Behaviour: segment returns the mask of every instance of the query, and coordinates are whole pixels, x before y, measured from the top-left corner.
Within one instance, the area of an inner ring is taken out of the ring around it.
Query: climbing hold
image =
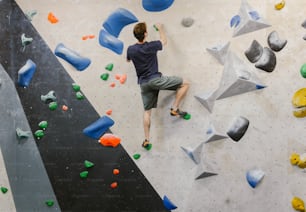
[[[90,168],[94,166],[94,163],[91,162],[87,160],[84,161],[84,165],[86,168]]]
[[[117,147],[120,143],[121,139],[117,136],[110,133],[106,133],[99,139],[99,143],[104,146],[106,146]]]
[[[52,200],[46,200],[45,203],[48,207],[52,207],[54,205],[54,201]]]
[[[91,60],[88,58],[81,56],[76,52],[68,48],[61,43],[59,44],[58,44],[55,50],[55,55],[63,59],[69,63],[75,68],[80,71],[82,71],[86,69],[91,63]]]
[[[159,31],[156,25],[153,25],[153,28],[156,30],[154,31]]]
[[[41,121],[41,123],[40,121],[38,125],[41,130],[46,130],[46,129],[48,126],[48,122],[46,121]]]
[[[306,88],[302,88],[295,92],[295,93],[292,98],[292,103],[294,108],[293,115],[298,118],[301,118],[306,116]]]
[[[306,63],[305,63],[301,66],[300,71],[300,72],[303,78],[306,78]]]
[[[112,182],[114,183],[111,183],[110,187],[113,188],[113,189],[118,187],[118,183],[116,182]]]
[[[16,128],[16,132],[18,139],[27,138],[31,135],[31,132],[29,131],[23,131],[22,129],[18,128]]]
[[[44,135],[44,131],[42,130],[39,130],[35,131],[34,135],[37,139],[41,139]]]
[[[114,175],[118,175],[120,173],[119,169],[113,169],[113,173]]]
[[[306,18],[301,25],[303,28],[306,28]]]
[[[250,11],[249,14],[254,21],[255,19],[255,21],[260,19],[260,17],[257,11]]]
[[[1,187],[1,190],[3,194],[7,193],[8,189],[5,187]]]
[[[138,20],[131,12],[126,9],[122,8],[119,8],[112,13],[111,13],[103,24],[104,29],[110,34],[116,37],[118,37],[121,31],[125,26],[130,24],[133,23],[138,22]]]
[[[28,87],[33,76],[36,70],[36,65],[32,60],[28,59],[26,62],[26,63],[18,72],[18,82],[19,86]]]
[[[189,27],[193,25],[194,21],[195,20],[190,17],[185,17],[187,18],[183,18],[181,22],[181,24],[185,27]]]
[[[107,116],[103,116],[96,121],[87,127],[83,130],[83,133],[89,137],[93,138],[94,139],[99,140],[104,133],[114,124],[114,121],[110,118]]]
[[[49,105],[49,109],[52,111],[56,110],[58,106],[57,102],[50,102]]]
[[[265,47],[264,46],[262,55],[258,61],[256,62],[255,67],[265,71],[268,72],[272,72],[274,69],[276,65],[276,56],[274,52],[270,49],[267,47]]]
[[[227,135],[232,139],[237,142],[243,137],[248,128],[249,124],[249,120],[241,116],[240,116],[236,118],[235,118],[231,125],[231,126],[227,132]]]
[[[165,195],[164,195],[163,199],[163,203],[164,205],[167,210],[174,210],[178,207],[177,206],[173,204],[169,198]]]
[[[106,31],[107,30],[101,29],[99,35],[99,44],[104,47],[107,48],[120,55],[121,53],[122,55],[123,47],[124,45],[122,41],[121,41],[117,38]]]
[[[62,105],[62,109],[63,111],[67,111],[68,110],[68,106],[64,105]]]
[[[72,87],[75,92],[81,91],[80,90],[80,86],[78,84],[74,83],[72,83]]]
[[[147,151],[148,151],[152,149],[152,143],[147,144],[149,145],[143,146]]]
[[[111,63],[110,63],[106,65],[105,68],[106,70],[111,71],[113,70],[114,65]]]
[[[115,81],[114,83],[113,81],[111,84],[110,82],[110,87],[114,88],[116,85]]]
[[[26,17],[30,20],[28,21],[32,21],[32,18],[35,17],[33,16],[37,14],[37,11],[35,10],[30,10],[32,11],[28,11],[25,13]]]
[[[86,36],[82,36],[82,40],[87,40],[89,38],[88,35],[84,35]]]
[[[59,21],[52,12],[49,12],[48,17],[49,22],[53,24],[57,23]]]
[[[119,80],[121,77],[121,75],[120,74],[116,74],[115,77],[115,79]]]
[[[133,155],[133,157],[136,161],[137,160],[141,157],[141,155],[137,153]]]
[[[44,103],[48,103],[47,104],[51,102],[55,102],[56,100],[56,96],[54,91],[53,90],[49,91],[46,95],[41,95],[41,99]]]
[[[306,167],[306,153],[305,153],[301,155],[297,154],[298,153],[293,153],[290,157],[290,161],[292,165],[295,165],[299,167],[300,168],[305,169]]]
[[[83,178],[87,178],[89,172],[88,171],[84,171],[80,173],[80,177]]]
[[[247,171],[246,176],[246,178],[249,184],[252,188],[254,188],[260,183],[263,178],[265,174],[262,170],[258,169],[254,169]]]
[[[287,40],[281,40],[279,37],[278,33],[276,31],[272,31],[269,35],[267,41],[268,39],[268,44],[269,46],[272,50],[277,52],[281,50],[286,46],[287,42]]]
[[[254,63],[258,61],[262,55],[263,51],[263,47],[259,44],[257,40],[253,40],[250,46],[244,53],[248,60],[252,63]]]
[[[304,201],[298,197],[293,197],[292,202],[291,200],[292,206],[295,210],[302,212],[306,212],[305,211]]]
[[[106,111],[107,116],[108,115],[111,115],[112,113],[112,109],[110,109]]]
[[[183,118],[183,119],[187,120],[191,119],[191,114],[188,113],[184,115]]]
[[[100,77],[101,79],[105,81],[109,78],[109,74],[107,73],[103,73]]]
[[[174,0],[142,0],[142,5],[144,9],[150,12],[159,12],[165,10],[171,6],[173,4]]]
[[[219,44],[210,48],[206,48],[207,51],[218,60],[220,64],[224,65],[227,53],[228,53],[229,45],[230,47],[230,42],[225,43],[227,44],[221,44],[221,45]]]
[[[119,79],[119,81],[122,85],[123,84],[125,83],[127,78],[127,74],[122,74]]]
[[[240,16],[238,15],[236,15],[232,17],[230,23],[230,27],[235,27],[236,28],[240,23]]]
[[[78,100],[82,100],[86,97],[79,91],[77,92],[76,93],[76,97]]]
[[[276,10],[281,10],[285,5],[285,1],[283,0],[279,3],[275,4],[275,6],[274,6]]]
[[[26,37],[24,33],[21,35],[21,40],[23,48],[23,52],[25,48],[25,47],[30,44],[33,40],[33,38],[30,38]]]

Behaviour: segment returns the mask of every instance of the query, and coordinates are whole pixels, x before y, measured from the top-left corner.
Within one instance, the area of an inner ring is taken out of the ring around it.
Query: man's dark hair
[[[145,22],[141,22],[141,23],[136,24],[133,31],[135,37],[139,42],[143,42],[144,38],[145,38],[145,34],[147,31],[146,23]]]

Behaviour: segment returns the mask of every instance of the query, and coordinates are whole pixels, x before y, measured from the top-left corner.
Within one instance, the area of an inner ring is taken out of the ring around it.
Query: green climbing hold
[[[90,168],[94,166],[94,163],[91,162],[87,160],[84,161],[84,165],[86,168]]]
[[[145,147],[144,148],[149,151],[150,149],[151,151],[152,145],[151,143],[150,143]]]
[[[79,91],[76,93],[76,98],[79,100],[81,100],[85,98],[83,94]]]
[[[54,201],[52,200],[46,200],[45,203],[47,206],[52,207],[54,205]]]
[[[141,155],[137,153],[133,155],[133,158],[136,160],[140,158],[141,156]]]
[[[304,64],[303,64],[300,70],[300,72],[303,78],[306,78],[306,63]]]
[[[7,188],[3,187],[1,187],[1,190],[4,195],[8,190]]]
[[[189,120],[191,117],[192,116],[188,113],[183,117],[185,120]]]
[[[73,90],[76,92],[80,91],[80,86],[75,83],[73,83],[72,86]]]
[[[58,106],[57,103],[58,102],[50,102],[49,105],[49,109],[52,111],[56,110]]]
[[[38,125],[40,129],[45,130],[48,126],[48,122],[46,121],[41,121]]]
[[[80,173],[80,177],[83,178],[87,178],[88,174],[88,171],[84,171]]]
[[[105,69],[109,71],[113,71],[112,70],[114,66],[111,62],[110,64],[106,65]]]
[[[20,139],[24,138],[28,138],[31,134],[31,132],[29,131],[24,131],[19,128],[17,128],[16,131],[17,137]]]
[[[44,135],[44,131],[42,130],[39,130],[35,131],[34,135],[37,139],[41,139]]]
[[[107,73],[105,73],[101,75],[100,78],[105,81],[109,78],[109,74]]]

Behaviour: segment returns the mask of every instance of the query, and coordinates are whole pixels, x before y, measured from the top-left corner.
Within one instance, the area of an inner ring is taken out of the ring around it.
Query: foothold
[[[122,41],[121,41],[117,38],[106,31],[107,30],[101,29],[99,35],[99,44],[102,46],[111,50],[119,55],[121,55],[123,51],[123,47],[124,45]]]
[[[274,52],[270,49],[267,47],[265,47],[264,46],[262,55],[258,61],[256,62],[255,67],[265,71],[267,72],[271,72],[275,69],[276,63],[276,56]]]
[[[111,71],[112,71],[114,66],[113,63],[110,63],[106,65],[105,68],[106,70]]]
[[[183,118],[183,119],[187,120],[191,119],[191,114],[188,113],[184,115]]]
[[[206,49],[210,54],[216,58],[221,65],[224,65],[225,61],[228,51],[230,44],[230,42],[227,43],[223,45],[217,45],[211,48],[206,48]]]
[[[26,46],[30,44],[31,44],[31,43],[33,40],[33,38],[30,38],[26,37],[24,33],[21,35],[21,40],[23,48],[23,52],[24,51]]]
[[[292,104],[294,108],[293,115],[298,118],[302,118],[306,116],[306,88],[302,88],[295,92],[295,93],[292,98]]]
[[[290,157],[290,161],[292,165],[295,165],[299,167],[300,168],[305,169],[306,167],[306,153],[305,153],[301,155],[297,154],[298,153],[293,153]]]
[[[29,131],[23,131],[22,129],[18,128],[16,128],[16,132],[18,139],[27,138],[31,135],[31,132]]]
[[[76,97],[78,100],[82,100],[86,97],[82,94],[83,93],[79,91],[77,92],[76,93]]]
[[[120,84],[124,84],[126,82],[127,78],[127,74],[122,74],[119,79]]]
[[[79,71],[83,71],[84,70],[91,64],[91,60],[88,58],[84,57],[80,55],[76,52],[68,48],[61,43],[59,44],[58,44],[54,52],[56,56],[57,56],[63,59],[70,64]]]
[[[248,171],[247,170],[246,177],[246,178],[249,184],[252,188],[255,188],[262,180],[265,174],[262,170],[258,169],[253,169]]]
[[[29,58],[26,62],[26,63],[18,72],[18,85],[24,87],[28,87],[36,70],[36,64],[31,60]]]
[[[111,183],[110,187],[114,189],[118,187],[118,183],[116,182],[112,182],[114,183]]]
[[[64,105],[62,105],[62,109],[63,111],[67,111],[68,110],[68,106]]]
[[[200,144],[193,149],[189,148],[181,147],[181,148],[187,155],[195,164],[199,164],[201,160],[202,151],[204,143],[205,142],[201,142]]]
[[[87,34],[86,36],[82,36],[82,40],[87,40],[89,38]]]
[[[173,210],[177,209],[177,206],[173,204],[169,198],[165,195],[164,195],[163,199],[163,203],[166,209],[169,210]]]
[[[254,63],[258,61],[261,57],[263,52],[263,48],[259,43],[257,40],[253,40],[250,46],[244,53],[248,60],[252,63]]]
[[[94,166],[94,163],[91,162],[87,160],[84,161],[84,165],[86,168],[90,168]]]
[[[110,109],[106,111],[107,116],[108,115],[112,115],[112,109]]]
[[[88,171],[84,171],[80,173],[80,177],[83,178],[87,178],[89,172]]]
[[[306,18],[301,25],[303,28],[306,28]]]
[[[110,87],[114,88],[116,85],[115,81],[114,83],[113,81],[111,84],[110,82]]]
[[[167,9],[173,4],[174,0],[142,0],[142,5],[144,9],[150,12],[159,12]]]
[[[181,22],[181,24],[185,27],[189,27],[193,25],[194,21],[195,20],[190,17],[185,17],[187,18],[183,18]]]
[[[48,126],[48,122],[46,121],[41,121],[41,123],[40,121],[38,125],[40,129],[45,130],[46,130],[46,129]]]
[[[276,31],[272,31],[269,35],[267,39],[268,44],[271,49],[276,52],[280,51],[286,46],[287,42],[287,40],[281,40],[279,37],[278,33]]]
[[[57,102],[50,102],[49,105],[49,109],[52,111],[56,110],[58,106]]]
[[[52,200],[46,200],[45,203],[48,207],[52,207],[54,205],[54,201]]]
[[[298,197],[293,197],[292,202],[291,200],[292,207],[296,210],[300,212],[305,212],[305,210],[304,201]]]
[[[285,1],[283,0],[279,3],[275,4],[274,8],[277,10],[282,10],[280,9],[284,8],[285,4]]]
[[[241,20],[239,15],[236,15],[232,17],[230,23],[230,27],[235,27],[235,28],[240,24],[240,20]]]
[[[34,135],[38,140],[42,138],[44,135],[44,131],[42,130],[39,130],[35,131]]]
[[[107,32],[112,35],[116,37],[118,37],[122,29],[126,26],[132,23],[138,22],[138,20],[131,12],[126,9],[122,8],[118,8],[118,9],[114,11],[111,15],[109,15],[105,22],[102,25]]]
[[[133,157],[136,161],[137,160],[141,157],[141,155],[137,153],[133,155]]]
[[[210,124],[206,133],[208,137],[207,138],[205,141],[205,143],[216,141],[227,138],[227,136],[220,133],[219,130],[217,130],[215,126],[213,125],[215,124],[210,123]]]
[[[98,119],[98,120],[91,124],[83,130],[83,133],[89,137],[90,137],[94,139],[99,140],[104,133],[112,126],[113,126],[114,122],[112,119],[107,116],[102,116],[102,117]]]
[[[99,139],[99,143],[104,146],[115,147],[116,147],[120,144],[121,140],[119,137],[110,133],[106,133]]]
[[[56,100],[56,96],[54,91],[53,90],[49,91],[46,95],[41,95],[41,99],[44,103],[48,103],[47,104],[51,102],[55,102]]]
[[[151,144],[153,143],[150,143],[145,146],[143,146],[147,151],[151,150],[153,145]]]
[[[250,11],[249,14],[254,21],[255,19],[255,21],[260,19],[259,13],[256,11]]]
[[[236,118],[235,118],[230,127],[228,131],[227,130],[227,135],[232,139],[237,142],[243,137],[247,130],[249,125],[249,120],[244,117],[240,116]]]
[[[114,175],[118,175],[120,173],[119,169],[113,169],[113,173]]]
[[[74,83],[72,85],[73,90],[76,92],[80,91],[80,86],[78,84]]]
[[[301,66],[300,71],[300,73],[303,78],[306,78],[306,63],[305,63]]]
[[[59,21],[52,12],[49,12],[48,17],[49,22],[53,24],[57,23]]]
[[[35,14],[36,15],[37,14],[37,10],[30,10],[32,11],[27,11],[25,15],[26,15],[26,17],[30,20],[28,21],[32,21],[32,20]]]
[[[1,191],[3,194],[7,193],[8,189],[5,187],[1,187]]]
[[[105,81],[109,78],[109,74],[107,73],[103,73],[100,77],[101,79]]]

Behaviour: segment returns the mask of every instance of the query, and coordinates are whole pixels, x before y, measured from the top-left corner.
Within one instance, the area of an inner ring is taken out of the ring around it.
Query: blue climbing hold
[[[98,140],[114,123],[114,121],[110,118],[107,116],[103,116],[96,121],[87,127],[83,130],[83,133],[89,137]]]
[[[138,21],[138,20],[131,12],[127,10],[122,8],[119,8],[113,12],[107,19],[103,24],[104,29],[113,36],[118,37],[121,31],[125,26]]]
[[[74,51],[68,48],[61,43],[59,44],[58,44],[55,50],[55,55],[65,60],[77,69],[77,70],[82,71],[88,67],[90,65],[91,61],[89,58],[83,57]]]
[[[240,23],[240,16],[238,15],[234,15],[236,16],[233,16],[230,22],[230,27],[235,27],[236,28]]]
[[[28,87],[33,76],[36,70],[36,64],[30,59],[29,58],[26,62],[26,64],[22,67],[21,68],[18,72],[18,82],[19,86]]]
[[[258,169],[254,169],[247,171],[246,176],[246,178],[249,184],[252,188],[254,188],[260,183],[263,178],[265,174],[262,170]]]
[[[177,206],[172,203],[169,198],[165,195],[163,198],[163,203],[166,209],[171,210],[173,210],[177,208]]]
[[[257,20],[260,19],[260,16],[258,12],[256,11],[250,11],[249,14],[253,20]]]
[[[262,89],[267,87],[263,85],[260,85],[256,84],[256,89],[259,89],[257,90]]]
[[[174,0],[142,0],[142,5],[145,10],[152,12],[159,12],[164,10],[168,8],[173,4]]]
[[[122,54],[123,48],[123,42],[103,29],[101,29],[99,35],[99,41],[100,45],[113,51],[118,54]]]

